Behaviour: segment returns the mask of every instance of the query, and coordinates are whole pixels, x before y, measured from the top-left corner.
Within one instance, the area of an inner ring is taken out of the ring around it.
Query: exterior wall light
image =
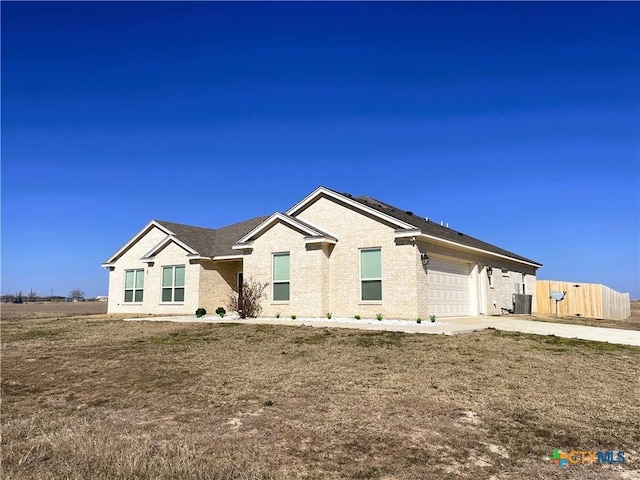
[[[421,260],[423,265],[429,265],[430,258],[428,257],[427,253],[421,253]]]

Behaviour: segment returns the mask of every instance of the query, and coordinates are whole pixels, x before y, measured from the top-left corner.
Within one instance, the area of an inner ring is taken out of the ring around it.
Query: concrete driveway
[[[303,325],[324,328],[348,328],[375,331],[395,331],[400,332],[451,335],[493,328],[498,330],[543,335],[554,335],[558,337],[581,339],[627,345],[640,346],[640,331],[606,328],[556,323],[542,322],[506,316],[495,317],[489,316],[446,318],[441,319],[442,323],[438,322],[433,324],[427,321],[420,324],[406,324],[398,325],[384,321],[372,323],[366,323],[348,319],[328,322],[321,319],[291,319],[259,318],[242,320],[230,318],[222,319],[216,316],[208,315],[197,320],[195,316],[173,317],[154,317],[125,319],[125,321],[164,321],[194,323],[230,323],[263,324],[295,326]]]
[[[558,337],[573,338],[605,342],[617,344],[640,346],[640,331],[597,327],[567,324],[544,322],[528,320],[510,317],[483,317],[480,321],[488,321],[490,326],[498,330],[509,331],[542,335],[554,335]]]

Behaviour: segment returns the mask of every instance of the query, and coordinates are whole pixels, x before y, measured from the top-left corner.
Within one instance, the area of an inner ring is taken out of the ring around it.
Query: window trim
[[[272,286],[271,291],[272,297],[271,304],[288,304],[291,300],[291,256],[290,251],[285,251],[281,252],[272,252],[272,265],[271,272]],[[288,280],[275,280],[275,258],[278,256],[289,256],[289,265]],[[275,288],[276,284],[289,284],[289,294],[287,300],[275,300]]]
[[[123,303],[130,304],[136,304],[141,305],[144,301],[144,280],[145,268],[139,269],[125,269],[124,272],[125,276],[123,286],[124,284],[124,294]],[[134,272],[133,284],[133,288],[126,288],[126,277],[128,272]],[[137,278],[140,271],[142,274],[142,288],[137,288]],[[128,290],[132,292],[132,300],[127,302],[126,298],[126,294]],[[138,291],[142,292],[142,301],[135,301],[136,295]]]
[[[175,265],[162,265],[161,285],[160,294],[161,294],[160,303],[165,304],[179,305],[185,303],[186,285],[186,266],[183,264],[179,264]],[[176,285],[176,270],[181,267],[184,269],[184,274],[183,285]],[[170,269],[168,268],[172,269],[171,286],[164,286],[164,275],[165,269]],[[176,289],[183,289],[183,300],[175,300]],[[163,295],[164,291],[169,289],[171,290],[171,300],[163,300]]]
[[[383,300],[383,287],[382,254],[382,247],[366,247],[359,249],[359,266],[358,270],[359,280],[359,304],[381,304]],[[380,278],[370,278],[362,279],[362,251],[380,251]],[[380,281],[380,300],[364,300],[362,295],[363,295],[362,287],[364,281]]]

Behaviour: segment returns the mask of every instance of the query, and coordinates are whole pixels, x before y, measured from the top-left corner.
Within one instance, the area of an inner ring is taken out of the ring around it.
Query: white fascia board
[[[199,255],[199,253],[187,245],[172,234],[167,236],[142,257],[141,256],[141,260],[150,259],[154,257],[156,253],[166,246],[170,243],[175,243],[187,251],[191,255]]]
[[[295,205],[286,212],[286,215],[293,216],[313,201],[319,196],[323,194],[347,204],[359,210],[366,212],[371,215],[385,221],[405,229],[415,229],[415,226],[399,220],[392,216],[383,213],[345,196],[332,191],[324,187],[320,187]]]
[[[305,244],[313,244],[320,243],[335,244],[337,243],[337,239],[330,237],[325,236],[319,237],[315,236],[317,237],[306,237],[304,238],[305,242]]]
[[[152,220],[139,231],[117,251],[106,261],[103,265],[111,264],[125,252],[142,237],[148,233],[154,226],[159,229],[168,235],[174,234],[165,227],[154,220]]]
[[[235,250],[240,250],[253,249],[253,242],[245,242],[241,243],[238,243],[234,244],[231,248]]]
[[[422,235],[422,234],[421,230],[417,229],[411,229],[409,230],[396,230],[395,233],[395,237],[398,238],[407,238],[414,237]]]
[[[236,254],[238,255],[221,255],[212,257],[211,259],[215,261],[224,261],[237,260],[241,260],[245,257],[241,254]]]
[[[187,258],[191,260],[209,260],[213,259],[211,257],[203,256],[199,254],[190,254],[186,256],[188,257]]]
[[[526,261],[518,259],[505,255],[493,252],[479,248],[465,245],[455,242],[437,237],[422,233],[414,236],[419,238],[449,245],[454,246],[459,249],[477,252],[486,255],[506,259],[510,261],[528,265],[538,268],[542,267],[542,265],[537,263],[531,262]]]
[[[322,232],[318,232],[299,222],[294,219],[282,214],[283,213],[276,212],[269,217],[239,240],[233,248],[240,244],[247,243],[252,238],[260,234],[269,228],[274,224],[278,222],[286,223],[290,226],[301,230],[310,236],[319,236],[323,235]]]

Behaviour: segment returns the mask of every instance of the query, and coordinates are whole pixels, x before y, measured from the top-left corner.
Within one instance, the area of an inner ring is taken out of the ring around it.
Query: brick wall
[[[384,317],[405,318],[415,318],[419,315],[418,304],[417,262],[420,256],[415,246],[409,243],[395,243],[395,227],[386,225],[325,198],[321,198],[296,216],[338,238],[337,244],[332,247],[327,266],[328,274],[324,279],[328,287],[326,306],[334,316],[352,317],[357,314],[366,317],[374,317],[378,313],[382,313]],[[360,298],[360,248],[380,247],[382,263],[382,302],[363,302]]]
[[[238,272],[242,272],[242,260],[234,260],[232,261],[203,261],[199,263],[200,286],[199,297],[200,295],[199,306],[205,308],[209,314],[214,314],[216,309],[222,306],[228,313],[232,313],[229,304],[230,294],[237,289],[237,280]]]
[[[140,313],[193,314],[198,307],[200,276],[200,265],[188,263],[187,253],[183,248],[174,243],[170,243],[155,256],[153,264],[144,263],[139,260],[167,235],[159,229],[154,227],[117,260],[114,269],[109,275],[109,290],[108,313]],[[161,303],[162,279],[162,266],[185,265],[185,302]],[[125,272],[129,269],[144,269],[144,292],[142,304],[124,302],[124,286]]]

